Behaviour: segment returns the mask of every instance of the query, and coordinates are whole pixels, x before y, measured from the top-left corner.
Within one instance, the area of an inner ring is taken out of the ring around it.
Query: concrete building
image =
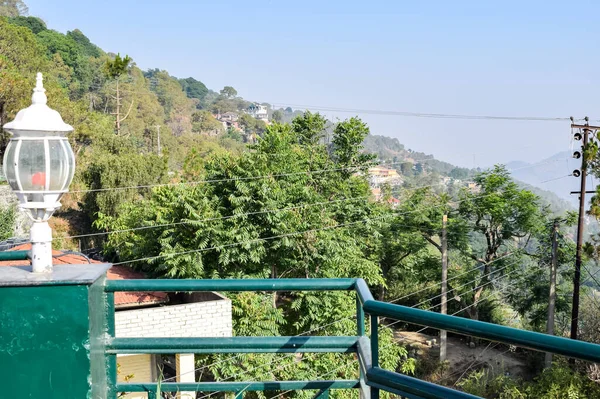
[[[368,174],[370,185],[373,187],[378,187],[382,184],[388,184],[394,186],[401,185],[403,182],[403,180],[396,170],[378,166],[379,167],[373,167],[368,169]]]
[[[269,122],[268,115],[268,111],[267,107],[261,104],[257,103],[253,103],[247,108],[246,113],[257,119],[261,120],[267,123]]]

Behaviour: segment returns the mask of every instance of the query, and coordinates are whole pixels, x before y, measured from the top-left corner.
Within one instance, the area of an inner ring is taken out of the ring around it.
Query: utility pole
[[[157,152],[159,157],[162,156],[161,146],[160,135],[160,125],[156,125],[157,131]]]
[[[447,314],[447,289],[448,267],[447,244],[447,214],[444,214],[442,220],[441,244],[442,264],[442,273],[441,296],[441,314]],[[446,360],[447,338],[447,330],[440,330],[440,362],[444,362]]]
[[[578,320],[579,316],[580,286],[583,236],[584,224],[585,203],[587,168],[586,149],[589,138],[589,133],[592,131],[600,130],[600,127],[589,125],[589,118],[586,116],[584,125],[580,125],[572,123],[571,128],[579,129],[583,131],[583,136],[580,132],[575,133],[575,139],[580,140],[583,138],[582,153],[575,153],[574,157],[581,156],[582,160],[581,171],[574,171],[573,176],[581,178],[579,196],[579,213],[577,235],[577,241],[575,267],[575,271],[573,281],[573,293],[571,325],[571,339],[578,339]]]
[[[558,253],[558,221],[555,220],[553,225],[552,236],[552,249],[551,260],[550,283],[548,313],[547,326],[547,334],[554,335],[554,325],[556,293],[556,284]],[[552,353],[546,351],[545,358],[545,367],[550,368],[552,364]]]

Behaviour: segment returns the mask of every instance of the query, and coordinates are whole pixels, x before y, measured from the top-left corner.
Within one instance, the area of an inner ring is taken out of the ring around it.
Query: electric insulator
[[[573,154],[573,158],[577,159],[581,158],[581,152],[577,151],[576,150]]]
[[[582,139],[582,134],[580,132],[576,132],[574,135],[574,139],[578,141]]]
[[[574,170],[572,173],[573,176],[576,177],[580,177],[581,173],[579,170]]]

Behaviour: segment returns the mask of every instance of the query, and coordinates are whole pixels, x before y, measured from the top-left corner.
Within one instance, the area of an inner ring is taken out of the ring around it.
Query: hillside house
[[[204,337],[232,337],[232,324],[231,301],[215,292],[200,292],[189,295],[171,295],[164,292],[118,292],[114,294],[115,302],[115,336],[121,338]],[[118,382],[156,382],[162,373],[164,382],[196,382],[194,354],[176,354],[164,357],[146,354],[122,354],[117,356]],[[53,265],[101,263],[76,253],[53,251]],[[117,265],[110,268],[107,273],[107,280],[128,280],[145,278],[144,274],[123,266]],[[25,266],[23,261],[2,261],[0,266]],[[180,392],[177,398],[184,399],[196,398],[196,392]],[[132,393],[122,397],[129,399],[148,398],[146,393]],[[12,248],[11,250],[30,250],[30,243]]]
[[[246,113],[255,118],[263,121],[266,123],[270,122],[269,121],[268,116],[268,110],[266,106],[258,103],[253,103],[247,108]]]
[[[403,180],[396,170],[379,166],[377,167],[373,167],[368,169],[368,174],[370,185],[373,187],[378,187],[382,184],[388,184],[392,186],[397,186],[402,184]]]
[[[232,112],[226,112],[226,113],[219,115],[218,115],[217,119],[223,122],[237,122],[239,118],[239,117],[236,113]]]

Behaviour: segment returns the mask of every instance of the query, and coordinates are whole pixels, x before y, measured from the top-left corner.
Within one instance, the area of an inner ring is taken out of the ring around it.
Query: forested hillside
[[[517,183],[502,165],[484,171],[460,168],[406,148],[395,139],[372,135],[368,126],[358,116],[332,123],[320,115],[288,108],[275,110],[258,99],[247,101],[230,85],[217,91],[205,86],[198,77],[174,77],[159,67],[142,71],[123,49],[100,49],[80,30],[58,33],[37,17],[26,16],[21,1],[0,2],[0,124],[13,120],[17,111],[29,105],[36,72],[43,72],[49,102],[75,130],[69,138],[76,154],[77,173],[61,210],[52,219],[57,249],[73,249],[145,272],[150,277],[177,278],[365,278],[378,299],[439,312],[440,308],[442,220],[447,219],[449,289],[448,314],[545,332],[549,290],[550,236],[554,222],[560,225],[556,319],[556,335],[565,335],[569,329],[571,273],[574,245],[569,236],[574,220],[554,198],[551,211],[544,203],[548,195]],[[600,397],[594,372],[582,363],[571,369],[562,358],[544,372],[540,364],[544,354],[500,346],[527,366],[522,375],[511,379],[501,367],[490,371],[483,365],[442,362],[397,338],[399,330],[417,331],[417,326],[380,321],[381,366],[489,397],[519,398]],[[236,336],[282,335],[355,335],[355,300],[346,293],[231,293]],[[305,354],[291,357],[280,354],[246,354],[233,357],[220,355],[196,356],[197,366],[207,368],[199,377],[205,381],[231,380],[242,375],[244,380],[357,379],[356,360],[345,354]],[[599,343],[593,281],[586,279],[589,296],[583,297],[582,335]],[[383,164],[399,172],[398,184],[374,186],[369,169]],[[586,259],[590,264],[598,257],[591,244]],[[350,399],[353,393],[342,390],[331,394]],[[0,143],[2,153],[9,137],[3,132]],[[286,397],[308,398],[308,393],[290,393]],[[485,348],[488,343],[472,342],[471,346]],[[248,397],[263,398],[248,391]]]

